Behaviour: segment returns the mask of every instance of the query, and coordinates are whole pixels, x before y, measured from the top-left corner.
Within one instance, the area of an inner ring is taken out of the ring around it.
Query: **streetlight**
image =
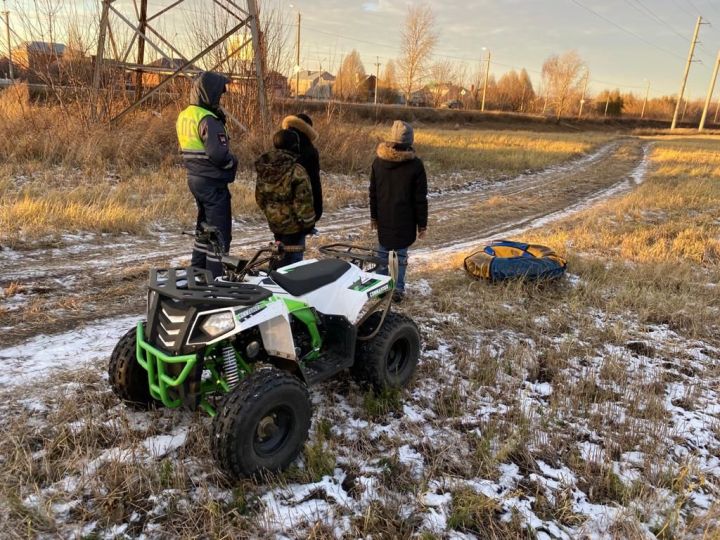
[[[650,80],[646,79],[642,80],[647,83],[647,86],[644,100],[640,118],[644,118],[645,111],[649,96],[650,86]]]
[[[7,2],[8,1],[4,0],[4,11],[6,30],[6,36],[8,52],[8,63],[9,79],[12,81],[14,78],[13,68],[12,53],[10,34],[9,12],[7,8]]]
[[[488,47],[482,47],[482,50],[487,51],[487,61],[484,80],[483,88],[483,92],[481,106],[481,111],[485,111],[485,106],[489,74],[490,69],[491,53]]]
[[[296,49],[296,64],[294,70],[296,76],[295,99],[299,99],[299,95],[300,91],[299,87],[301,66],[300,65],[300,58],[301,18],[301,14],[298,8],[297,11],[297,26]],[[292,9],[296,9],[295,4],[291,3],[288,6]]]

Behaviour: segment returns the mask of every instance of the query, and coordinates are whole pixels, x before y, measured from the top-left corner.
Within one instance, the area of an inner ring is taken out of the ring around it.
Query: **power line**
[[[570,0],[575,4],[624,32],[640,40],[650,46],[679,59],[683,58],[672,51],[670,51],[651,42],[634,32],[625,28],[603,15],[581,3],[579,0]]]
[[[682,3],[677,0],[672,0],[675,5],[682,11],[685,13],[694,17],[696,14],[691,13]]]
[[[702,12],[693,4],[692,0],[687,0],[688,4],[700,15],[702,15]]]
[[[686,40],[686,37],[676,30],[668,23],[651,10],[640,0],[634,0],[638,4],[631,3],[634,1],[632,0],[625,0],[626,3],[635,9],[642,14],[650,15],[654,20],[667,28],[674,34],[680,38],[684,41]]]

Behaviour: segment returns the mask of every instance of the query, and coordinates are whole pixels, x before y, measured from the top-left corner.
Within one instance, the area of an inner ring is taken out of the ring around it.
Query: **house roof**
[[[150,66],[171,69],[174,70],[180,69],[185,63],[184,59],[179,58],[175,58],[169,59],[163,57],[152,62],[148,64]]]
[[[20,47],[25,47],[29,53],[53,54],[60,56],[64,54],[66,47],[64,44],[51,42],[33,41],[24,42]]]
[[[317,71],[303,70],[299,72],[299,78],[302,80],[314,80],[320,78],[331,81],[335,80],[335,76],[326,71]]]

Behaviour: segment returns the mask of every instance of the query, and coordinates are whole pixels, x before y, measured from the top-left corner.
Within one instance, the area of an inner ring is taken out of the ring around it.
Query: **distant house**
[[[276,98],[284,98],[288,96],[289,91],[288,78],[276,71],[270,71],[265,76],[267,88],[266,89],[269,96]]]
[[[412,106],[424,107],[431,106],[433,101],[433,94],[426,88],[425,88],[412,92],[409,99],[408,104]]]
[[[441,106],[456,102],[462,102],[470,93],[470,91],[460,86],[448,83],[441,83],[427,86],[424,90],[431,99],[431,103],[435,106]]]
[[[22,69],[39,73],[46,73],[49,67],[59,62],[65,54],[66,50],[66,46],[60,43],[33,41],[29,41],[24,43],[12,50],[12,58],[13,64],[18,66]]]
[[[185,64],[185,60],[178,58],[167,59],[163,57],[146,65],[148,69],[147,71],[143,71],[142,78],[143,86],[146,88],[151,88],[157,86],[165,79],[180,68]],[[194,68],[190,67],[191,71]]]
[[[227,92],[234,94],[243,94],[255,95],[257,78],[253,68],[248,68],[239,74],[235,73],[226,75],[231,79],[227,86]],[[284,98],[288,96],[288,78],[273,70],[265,73],[266,94],[271,98]]]
[[[358,86],[358,102],[373,102],[375,99],[376,83],[376,79],[375,75],[369,75],[364,77],[359,81]]]
[[[336,78],[331,74],[326,71],[308,71],[304,70],[297,74],[290,75],[290,88],[293,95],[303,96],[318,99],[330,99],[332,96],[332,89]]]

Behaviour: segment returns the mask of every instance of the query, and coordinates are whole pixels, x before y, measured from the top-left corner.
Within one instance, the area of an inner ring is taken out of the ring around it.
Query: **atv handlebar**
[[[329,256],[342,259],[346,259],[358,266],[366,270],[376,268],[380,266],[386,266],[387,261],[379,256],[379,252],[374,249],[343,243],[335,243],[319,247],[319,251],[323,254]]]
[[[205,222],[201,222],[195,231],[182,231],[183,235],[195,237],[196,244],[201,244],[195,248],[200,249],[205,246],[210,247],[208,251],[220,259],[225,271],[226,277],[232,281],[242,281],[247,274],[260,269],[264,264],[268,264],[272,271],[285,253],[301,253],[305,251],[305,247],[301,245],[285,245],[281,242],[277,241],[264,248],[259,249],[249,261],[244,260],[225,253],[222,234],[218,227],[210,225]]]
[[[267,246],[256,251],[252,258],[241,267],[236,263],[240,260],[235,257],[226,256],[220,257],[223,264],[230,279],[234,281],[242,281],[248,274],[252,274],[267,264],[270,271],[276,269],[277,264],[285,253],[301,253],[305,251],[304,245],[294,245],[286,246],[281,242],[277,241]]]

